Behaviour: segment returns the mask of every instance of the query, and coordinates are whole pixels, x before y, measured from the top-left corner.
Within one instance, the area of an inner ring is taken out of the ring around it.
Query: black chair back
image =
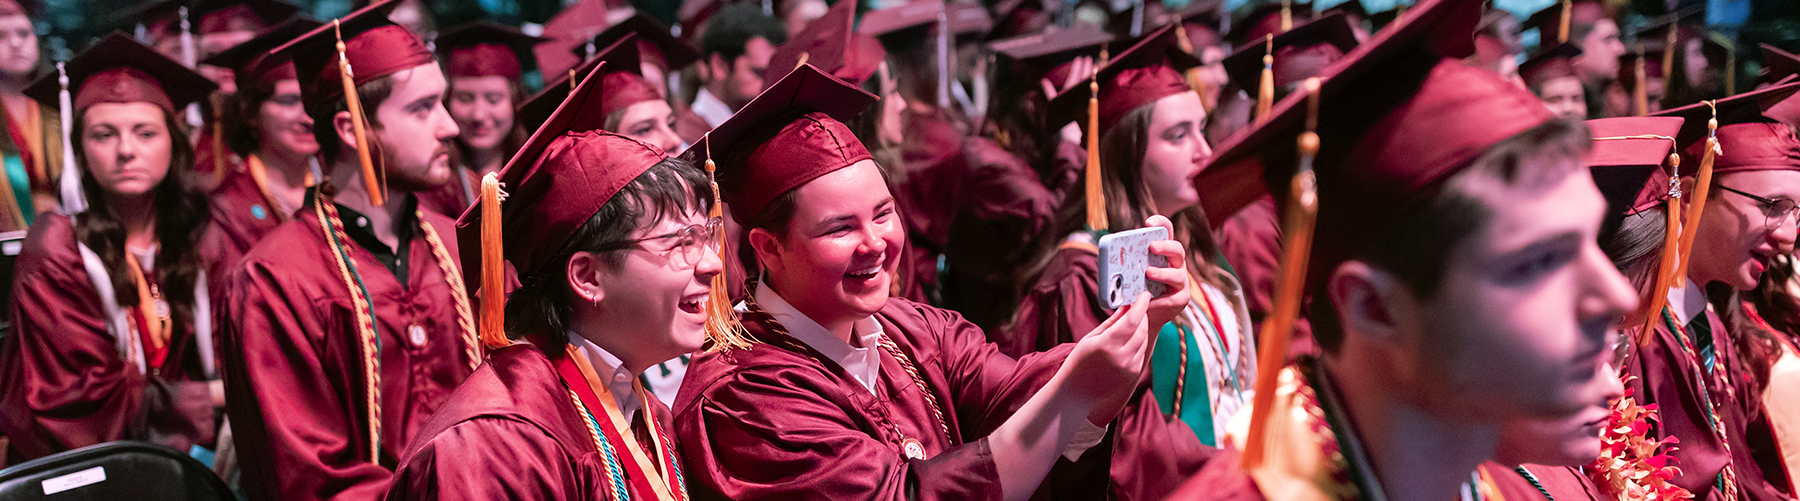
[[[64,452],[17,465],[0,471],[0,501],[77,500],[177,501],[182,500],[213,501],[235,501],[229,488],[205,465],[168,447],[144,442],[116,441]]]

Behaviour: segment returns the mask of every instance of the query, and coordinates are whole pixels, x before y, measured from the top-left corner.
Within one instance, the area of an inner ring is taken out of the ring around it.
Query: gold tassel
[[[1648,116],[1649,112],[1647,89],[1647,75],[1645,59],[1642,46],[1639,44],[1635,64],[1634,73],[1636,77],[1633,90],[1634,102],[1634,116]]]
[[[1283,0],[1281,6],[1279,27],[1281,32],[1290,31],[1293,27],[1293,20],[1291,4],[1291,0]]]
[[[1570,37],[1572,14],[1572,9],[1571,0],[1561,0],[1561,12],[1557,39],[1558,43],[1566,43]]]
[[[226,157],[223,130],[223,109],[226,100],[224,94],[216,92],[211,95],[212,112],[211,137],[211,143],[214,161],[213,181],[215,186],[222,184],[226,176],[229,164]]]
[[[738,321],[736,310],[732,306],[729,295],[729,278],[725,271],[729,267],[722,267],[721,272],[713,277],[707,301],[705,334],[713,342],[712,350],[719,351],[730,349],[750,349],[754,341]],[[721,259],[728,258],[725,254],[727,234],[723,229],[723,204],[716,178],[716,165],[710,152],[710,141],[707,141],[704,166],[714,199],[708,212],[709,221],[719,221],[720,227],[715,228],[716,247],[721,254]]]
[[[1640,328],[1632,338],[1637,346],[1641,346],[1648,341],[1655,325],[1659,321],[1661,313],[1667,303],[1667,293],[1679,276],[1675,274],[1678,263],[1677,243],[1684,230],[1679,216],[1680,200],[1682,195],[1679,191],[1679,154],[1671,153],[1667,162],[1670,170],[1670,196],[1666,203],[1666,223],[1663,255],[1647,298],[1647,307],[1641,310],[1645,315],[1640,324]]]
[[[372,205],[380,206],[385,204],[385,187],[377,173],[371,155],[363,110],[357,93],[351,66],[346,55],[347,47],[341,36],[341,21],[333,20],[340,73],[348,111],[351,117],[359,161],[364,175],[365,187]]]
[[[1263,59],[1263,69],[1261,73],[1258,95],[1255,111],[1255,125],[1260,125],[1271,119],[1274,96],[1274,79],[1272,71],[1272,66],[1274,59],[1272,53],[1272,34],[1266,38],[1265,47],[1265,55]]]
[[[1297,139],[1297,147],[1300,155],[1298,169],[1290,181],[1289,205],[1284,215],[1282,228],[1284,237],[1278,284],[1273,297],[1273,306],[1259,334],[1258,370],[1248,433],[1244,447],[1243,462],[1247,471],[1260,467],[1264,458],[1265,438],[1284,361],[1301,304],[1318,207],[1313,160],[1320,147],[1320,139],[1316,132],[1319,103],[1320,79],[1314,76],[1303,83],[1308,96],[1308,113],[1305,131]]]
[[[1208,102],[1208,90],[1205,82],[1201,79],[1199,66],[1185,70],[1184,75],[1187,84],[1200,98],[1203,111],[1209,113],[1217,104]],[[1193,54],[1198,58],[1199,54],[1194,54],[1194,47],[1185,32],[1185,28],[1179,15],[1177,15],[1172,24],[1176,26],[1175,31],[1179,48],[1186,53]]]
[[[797,70],[808,63],[810,56],[810,52],[805,52],[803,51],[798,59],[794,69]]]
[[[1677,30],[1675,26],[1671,25],[1666,38],[1662,61],[1662,79],[1664,86],[1665,96],[1674,90],[1671,81],[1675,71],[1674,63],[1677,50]],[[1689,85],[1694,84],[1690,81]]]
[[[1109,227],[1101,171],[1102,167],[1099,150],[1099,109],[1097,71],[1090,82],[1090,97],[1088,103],[1088,115],[1086,144],[1087,164],[1084,170],[1087,224],[1090,231],[1107,231]]]
[[[1736,62],[1735,47],[1732,45],[1726,45],[1726,50],[1727,54],[1724,80],[1725,84],[1725,95],[1731,95],[1736,94]]]
[[[479,338],[488,349],[499,349],[513,344],[504,331],[504,307],[505,303],[504,282],[504,255],[501,202],[507,197],[495,173],[487,173],[481,180],[479,201],[480,207],[480,233],[481,256],[480,296],[481,306]]]
[[[1709,133],[1705,143],[1705,149],[1698,168],[1696,185],[1683,224],[1697,225],[1703,215],[1712,180],[1714,163],[1717,155],[1722,154],[1722,148],[1716,136],[1718,125],[1716,101],[1705,101],[1712,110],[1713,116],[1708,122]],[[1687,231],[1682,235],[1674,278],[1687,276],[1687,267],[1697,231]]]

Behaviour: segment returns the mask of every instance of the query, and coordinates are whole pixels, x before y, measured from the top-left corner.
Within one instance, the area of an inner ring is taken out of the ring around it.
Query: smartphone
[[[1150,254],[1149,247],[1152,242],[1170,239],[1168,231],[1159,225],[1105,235],[1098,242],[1099,301],[1109,309],[1115,309],[1135,301],[1140,292],[1150,292],[1153,297],[1162,294],[1166,288],[1164,284],[1150,280],[1146,277],[1146,270],[1150,267],[1167,267],[1167,260],[1163,256]]]

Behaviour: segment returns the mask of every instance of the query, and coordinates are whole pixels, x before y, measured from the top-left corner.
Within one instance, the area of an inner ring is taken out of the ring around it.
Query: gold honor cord
[[[1244,448],[1243,462],[1248,471],[1262,466],[1266,446],[1265,439],[1287,348],[1291,341],[1292,330],[1297,319],[1307,276],[1307,267],[1318,209],[1317,182],[1312,162],[1320,147],[1320,139],[1316,132],[1319,106],[1320,80],[1313,76],[1305,81],[1304,90],[1308,95],[1308,112],[1305,129],[1296,140],[1299,153],[1298,169],[1290,180],[1289,204],[1283,219],[1284,242],[1280,264],[1279,280],[1273,299],[1273,306],[1259,336],[1258,371],[1247,439]]]
[[[385,204],[385,186],[377,172],[372,159],[367,134],[364,111],[357,92],[352,67],[347,57],[347,48],[341,34],[341,20],[333,20],[333,24],[340,75],[347,107],[352,123],[358,157],[364,175],[365,189],[370,199],[371,205],[380,206]]]
[[[1649,106],[1647,90],[1647,81],[1646,58],[1642,44],[1637,44],[1636,49],[1636,56],[1634,66],[1635,81],[1633,88],[1633,96],[1634,116],[1649,116]],[[1664,72],[1669,71],[1665,66]]]
[[[479,339],[488,349],[499,349],[511,344],[504,331],[504,306],[505,302],[504,283],[504,241],[501,204],[507,197],[495,173],[488,173],[481,179],[479,201],[481,254],[480,287],[481,314],[479,318]]]

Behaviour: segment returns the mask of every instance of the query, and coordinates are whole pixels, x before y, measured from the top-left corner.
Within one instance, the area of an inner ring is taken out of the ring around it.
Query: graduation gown
[[[456,389],[411,443],[386,497],[390,500],[611,500],[620,498],[608,486],[605,462],[552,362],[536,345],[518,344],[492,352],[487,362]],[[651,398],[650,409],[665,429],[669,429],[670,413],[660,402]],[[647,427],[633,426],[640,444],[648,443]],[[655,499],[653,492],[630,492],[631,499]]]
[[[150,352],[113,335],[114,321],[84,264],[70,217],[48,211],[34,224],[16,263],[12,310],[14,332],[0,340],[0,389],[0,433],[10,439],[9,464],[104,442],[126,439],[152,441],[186,452],[192,445],[212,446],[214,436],[214,415],[200,343],[193,322],[176,318],[161,363],[146,355],[146,370],[140,371],[135,361],[121,352],[126,349]]]
[[[251,499],[377,498],[387,490],[394,459],[451,392],[472,372],[452,292],[424,235],[414,234],[406,248],[409,276],[404,284],[353,240],[344,243],[370,296],[379,338],[381,464],[370,464],[362,358],[352,299],[318,220],[309,204],[296,217],[268,235],[243,258],[227,293],[221,360],[226,376],[228,411],[239,450],[245,490]],[[426,210],[420,223],[432,225],[440,236],[454,235],[453,222]],[[454,237],[442,240],[451,259],[459,255]]]
[[[474,171],[464,167],[457,167],[454,174],[458,176],[438,188],[416,194],[420,207],[448,217],[453,220],[459,218],[468,208],[480,190],[480,177]]]
[[[1732,339],[1718,316],[1710,307],[1694,321],[1704,320],[1710,325],[1716,358],[1714,371],[1707,371],[1683,349],[1683,340],[1663,322],[1658,323],[1626,368],[1636,378],[1627,384],[1640,405],[1658,404],[1660,422],[1654,438],[1677,437],[1680,441],[1669,454],[1674,457],[1682,471],[1672,482],[1692,492],[1698,500],[1724,499],[1724,493],[1715,488],[1715,479],[1728,462],[1733,466],[1741,492],[1750,500],[1784,499],[1790,496],[1784,467],[1767,471],[1759,464],[1759,454],[1750,441],[1771,436],[1758,394],[1750,392],[1750,375],[1740,370]],[[1704,398],[1710,398],[1730,444],[1722,443],[1713,429]]]
[[[942,295],[945,307],[956,310],[985,331],[993,331],[1008,320],[1018,301],[1016,270],[1025,268],[1033,249],[1033,239],[1049,225],[1053,215],[1055,202],[1028,165],[987,138],[974,137],[964,140],[962,153],[969,168],[962,183],[962,197],[937,201],[956,204],[946,231]]]
[[[997,470],[985,436],[1001,424],[1053,376],[1072,348],[1064,347],[1014,360],[986,342],[980,330],[953,313],[896,297],[874,316],[886,334],[911,360],[941,406],[951,436],[945,436],[920,389],[897,360],[880,349],[880,379],[872,394],[838,365],[798,340],[773,331],[774,320],[765,314],[746,313],[743,323],[756,344],[750,349],[707,352],[694,358],[674,407],[675,428],[690,491],[696,499],[764,499],[997,499],[1001,496]],[[919,441],[929,460],[908,459],[901,450],[902,436]]]
[[[1494,483],[1494,487],[1505,501],[1607,501],[1611,499],[1601,494],[1592,480],[1585,475],[1581,467],[1565,466],[1548,466],[1529,464],[1521,466],[1533,476],[1529,479],[1514,468],[1490,461],[1479,466]]]
[[[281,214],[280,208],[271,206],[254,180],[246,171],[230,174],[211,194],[211,204],[213,231],[218,234],[225,254],[221,256],[215,276],[224,277],[251,248],[265,236],[274,231],[284,221],[292,218],[293,214]]]
[[[0,105],[0,112],[5,118],[0,124],[5,130],[0,136],[0,154],[9,159],[18,159],[18,165],[3,165],[10,175],[22,174],[23,184],[1,183],[8,190],[0,191],[0,200],[6,203],[0,206],[0,231],[25,231],[38,213],[55,210],[55,206],[42,207],[37,204],[39,199],[49,202],[60,200],[58,181],[62,167],[60,123],[60,113],[56,106],[47,106],[35,101],[28,101],[30,110],[9,110]]]
[[[1246,304],[1256,332],[1260,332],[1264,316],[1272,306],[1274,291],[1279,275],[1281,240],[1278,210],[1272,197],[1265,195],[1225,221],[1214,233],[1221,253],[1235,275],[1241,280]],[[1310,334],[1310,324],[1303,315],[1295,323],[1292,341],[1287,348],[1290,361],[1300,354],[1319,354],[1318,349]]]
[[[891,176],[892,190],[909,235],[906,257],[899,271],[900,296],[916,301],[936,303],[939,296],[938,263],[946,248],[951,220],[966,199],[971,159],[962,151],[965,135],[940,112],[925,113],[909,110],[902,115],[904,141],[900,147],[901,157],[898,175]]]

